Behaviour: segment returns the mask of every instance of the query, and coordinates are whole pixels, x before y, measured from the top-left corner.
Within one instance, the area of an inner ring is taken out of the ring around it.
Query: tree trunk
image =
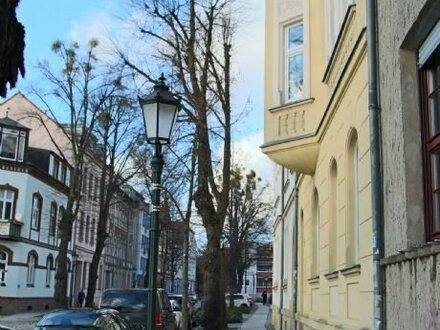
[[[72,237],[73,217],[72,211],[73,205],[72,199],[69,198],[66,208],[61,220],[60,226],[61,236],[61,240],[57,259],[55,279],[54,292],[54,308],[68,308],[68,280],[67,257],[69,243]]]
[[[224,309],[224,294],[221,293],[221,281],[223,280],[221,263],[219,262],[222,258],[221,253],[220,240],[223,228],[212,224],[206,227],[207,235],[207,250],[206,254],[207,260],[205,267],[204,292],[205,302],[205,319],[210,324],[205,324],[204,328],[208,330],[218,330],[224,328],[222,313]]]
[[[188,304],[189,299],[188,298],[188,288],[189,284],[188,273],[189,251],[189,234],[190,228],[189,223],[189,219],[186,220],[188,221],[184,221],[183,249],[183,254],[182,285],[182,330],[188,330],[188,325],[190,321],[189,315]]]

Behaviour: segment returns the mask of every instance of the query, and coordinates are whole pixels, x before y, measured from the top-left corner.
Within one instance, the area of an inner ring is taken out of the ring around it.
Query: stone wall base
[[[0,297],[0,314],[4,315],[5,314],[11,314],[24,312],[39,311],[44,311],[52,309],[54,304],[53,297],[30,298],[26,297],[17,298],[7,297]]]

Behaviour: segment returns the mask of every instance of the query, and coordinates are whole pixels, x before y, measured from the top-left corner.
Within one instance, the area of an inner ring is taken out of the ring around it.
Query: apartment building
[[[370,150],[369,131],[366,14],[365,1],[266,0],[266,14],[264,143],[261,150],[279,165],[278,172],[279,191],[278,208],[274,225],[274,256],[272,320],[276,329],[290,329],[296,326],[301,329],[332,329],[373,328],[373,273]]]

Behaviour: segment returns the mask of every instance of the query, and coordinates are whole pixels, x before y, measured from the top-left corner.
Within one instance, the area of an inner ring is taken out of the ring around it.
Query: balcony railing
[[[21,228],[23,224],[23,223],[20,222],[15,220],[0,220],[0,237],[5,238],[13,239],[17,239],[20,237],[21,233]]]

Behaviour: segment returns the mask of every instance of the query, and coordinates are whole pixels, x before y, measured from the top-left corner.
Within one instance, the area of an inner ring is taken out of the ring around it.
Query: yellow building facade
[[[295,186],[291,198],[282,197],[286,202],[286,211],[280,210],[274,225],[274,281],[272,304],[272,323],[278,329],[324,329],[373,329],[372,219],[371,202],[371,171],[370,162],[365,2],[361,0],[266,0],[265,91],[265,134],[262,151],[281,167],[279,171],[288,173],[296,181],[287,183]],[[297,199],[294,208],[288,207],[293,199]]]

